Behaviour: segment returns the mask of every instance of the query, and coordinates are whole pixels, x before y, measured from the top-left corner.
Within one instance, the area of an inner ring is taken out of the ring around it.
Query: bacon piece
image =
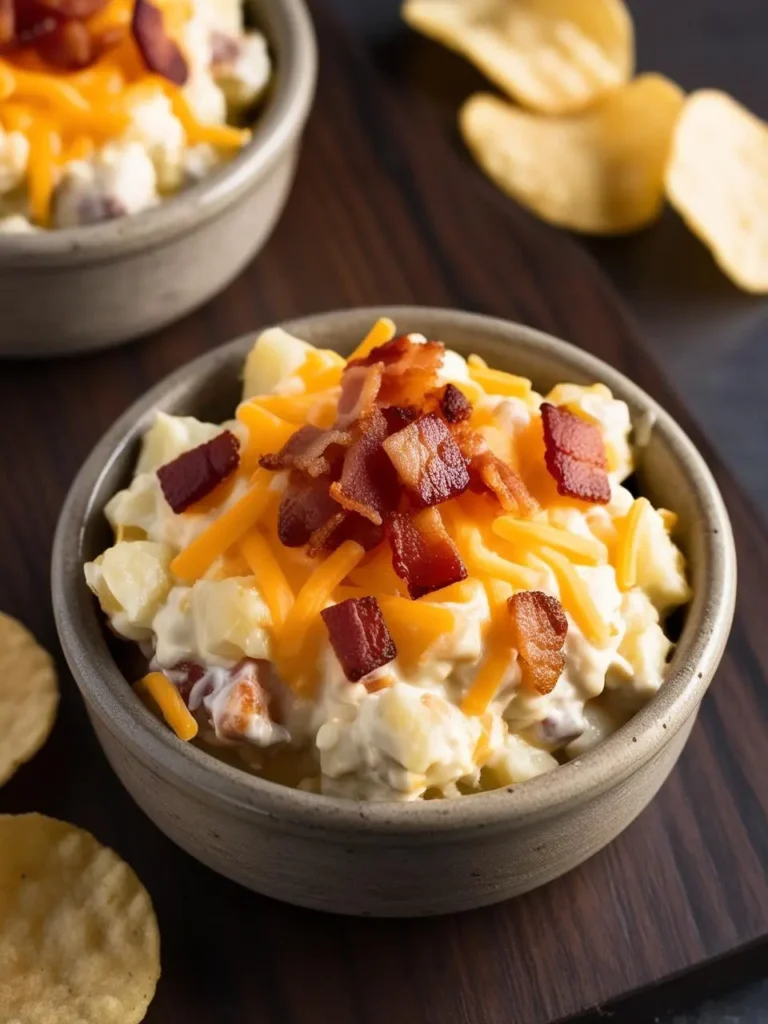
[[[217,735],[219,739],[235,741],[240,741],[246,736],[254,718],[261,718],[271,722],[270,707],[270,696],[261,681],[262,672],[266,666],[266,662],[244,659],[232,668],[226,694],[224,706],[217,716]]]
[[[469,486],[470,477],[460,450],[443,420],[434,413],[430,413],[387,438],[383,443],[383,447],[393,464],[401,481],[409,490],[420,507],[435,505],[461,494]]]
[[[531,516],[540,507],[517,473],[506,463],[491,451],[486,440],[466,422],[451,424],[451,432],[469,468],[471,489],[477,493],[485,493],[489,491],[495,496],[504,510],[525,517]]]
[[[95,60],[97,55],[95,43],[85,23],[75,18],[52,27],[51,31],[42,34],[36,44],[39,55],[50,65],[59,69],[72,71],[85,68]]]
[[[472,405],[464,394],[453,383],[447,383],[439,396],[439,409],[446,421],[452,424],[468,420],[472,413]]]
[[[489,450],[476,457],[472,467],[476,469],[482,482],[496,497],[504,510],[527,518],[539,509],[539,505],[530,493],[521,477],[504,461]]]
[[[177,515],[208,494],[231,473],[236,469],[239,463],[239,443],[234,434],[226,430],[211,440],[184,453],[158,469],[157,474],[165,499]]]
[[[389,406],[381,410],[385,418],[389,434],[396,432],[416,420],[420,414],[420,410],[413,406]]]
[[[388,431],[386,419],[379,409],[375,409],[371,417],[366,421],[363,431],[346,452],[340,479],[331,485],[330,494],[341,505],[348,510],[357,512],[377,525],[381,525],[385,517],[397,507],[400,495],[397,473],[382,446]]]
[[[14,38],[16,27],[16,20],[13,0],[0,0],[0,46],[3,46],[11,42]]]
[[[565,661],[563,648],[568,628],[567,620],[561,605],[557,599],[540,591],[522,591],[507,600],[512,622],[512,641],[517,650],[522,672],[522,681],[524,686],[542,695],[548,694],[555,686],[562,672]]]
[[[607,462],[603,438],[598,427],[565,408],[543,402],[541,409],[545,449],[545,461],[547,469],[556,482],[558,494],[595,503],[607,504],[611,498],[610,484],[607,474]]]
[[[355,682],[393,660],[397,654],[396,647],[383,618],[379,604],[374,597],[367,596],[362,598],[352,598],[322,610],[321,615],[327,627],[331,644],[346,676],[350,682]]]
[[[333,551],[347,540],[353,540],[358,543],[367,551],[377,546],[383,538],[383,527],[374,523],[357,513],[344,509],[335,514],[322,526],[315,531],[309,539],[307,552],[310,557],[315,557],[323,551]]]
[[[372,414],[381,385],[383,373],[383,365],[378,363],[368,366],[350,366],[345,369],[342,378],[341,393],[338,401],[335,427],[339,430],[345,430],[357,420],[367,418]]]
[[[188,78],[188,67],[187,62],[179,46],[166,30],[163,14],[150,0],[135,0],[131,22],[131,30],[145,65],[149,71],[154,72],[180,87],[185,84]]]
[[[373,349],[367,356],[350,362],[348,367],[361,366],[371,366],[377,363],[383,363],[383,376],[377,402],[382,406],[398,405],[402,406],[415,405],[419,407],[423,405],[425,395],[436,386],[438,372],[442,364],[445,349],[442,343],[434,341],[419,343],[404,335],[393,338],[384,344]]]
[[[26,27],[35,23],[39,23],[46,14],[51,15],[61,21],[68,21],[72,19],[85,20],[97,13],[106,6],[108,0],[34,0],[34,2],[22,2],[16,4],[17,14]]]
[[[466,578],[467,572],[456,547],[446,530],[439,512],[436,508],[427,508],[415,516],[396,512],[386,523],[385,532],[393,552],[393,567],[396,574],[406,582],[411,598],[415,599]]]
[[[272,471],[290,468],[299,470],[313,477],[327,475],[340,456],[343,448],[349,446],[352,440],[351,434],[335,429],[326,430],[309,424],[302,427],[291,436],[279,452],[265,455],[258,462],[263,468]]]
[[[327,478],[312,478],[294,470],[291,474],[279,506],[277,530],[281,543],[288,547],[299,547],[309,542],[314,533],[326,524],[330,518],[340,511],[339,506],[329,494],[329,486]]]

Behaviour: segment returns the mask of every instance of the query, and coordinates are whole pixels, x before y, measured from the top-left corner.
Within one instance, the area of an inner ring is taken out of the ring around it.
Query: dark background
[[[675,214],[668,210],[660,223],[630,238],[582,241],[612,279],[638,322],[648,346],[730,467],[765,516],[768,511],[768,463],[764,455],[768,433],[768,299],[742,293],[719,271],[706,249],[687,231]],[[637,69],[665,73],[687,90],[707,87],[726,90],[760,117],[768,120],[768,0],[627,0],[636,24]],[[413,92],[429,96],[448,133],[455,135],[455,113],[460,101],[472,91],[490,86],[483,78],[470,72],[463,61],[403,27],[399,17],[400,0],[331,0],[348,25],[365,38],[379,70],[406,94]]]
[[[630,238],[580,240],[611,278],[636,321],[649,350],[764,516],[768,510],[768,388],[768,299],[746,295],[733,286],[717,268],[708,252],[686,229],[675,214],[667,210],[660,223]],[[637,68],[665,73],[687,90],[715,87],[726,91],[768,121],[768,0],[628,0],[636,23]],[[475,90],[490,87],[461,60],[404,28],[399,17],[399,0],[331,0],[349,27],[364,39],[377,67],[407,102],[418,96],[443,120],[445,132],[459,146],[454,116],[461,100]],[[768,951],[762,949],[749,956],[683,992],[674,985],[647,1002],[619,1007],[609,1016],[619,1024],[768,1024]]]

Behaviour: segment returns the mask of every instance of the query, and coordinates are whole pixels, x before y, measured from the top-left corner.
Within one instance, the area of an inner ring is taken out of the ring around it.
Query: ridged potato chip
[[[527,113],[488,93],[470,97],[459,112],[461,134],[481,168],[496,184],[523,205],[551,223],[580,232],[599,235],[626,233],[642,228],[657,218],[664,203],[664,172],[673,129],[684,99],[681,89],[660,75],[646,74],[618,90],[593,109],[567,117],[544,117]]]
[[[410,26],[465,56],[512,98],[530,109],[549,114],[563,114],[583,109],[631,78],[634,66],[634,37],[632,20],[622,0],[405,0],[401,15]]]
[[[58,691],[55,667],[50,656],[37,642],[29,631],[13,618],[0,612],[0,785],[7,781],[21,765],[33,757],[46,741],[53,725],[58,704]]]
[[[136,1024],[144,1018],[160,974],[159,934],[151,900],[131,868],[111,850],[102,846],[88,833],[66,823],[37,814],[0,815],[0,1021],[22,1024]]]
[[[666,189],[669,200],[691,228],[711,250],[716,261],[738,286],[750,292],[768,293],[768,126],[726,94],[713,90],[700,90],[687,98],[675,130],[666,175]]]

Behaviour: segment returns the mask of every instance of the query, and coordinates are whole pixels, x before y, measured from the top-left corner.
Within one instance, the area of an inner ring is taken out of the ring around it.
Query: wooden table
[[[571,875],[509,904],[451,918],[408,922],[338,919],[281,906],[218,878],[181,853],[146,821],[121,790],[91,735],[77,690],[61,664],[63,695],[60,718],[48,746],[0,792],[0,812],[38,810],[81,823],[122,853],[144,879],[156,902],[163,938],[164,976],[147,1020],[152,1024],[240,1024],[388,1023],[545,1024],[736,952],[744,965],[768,933],[768,778],[764,767],[768,701],[763,679],[768,637],[762,623],[768,576],[768,547],[763,530],[709,445],[647,355],[610,287],[579,247],[522,213],[481,178],[448,142],[442,121],[416,100],[406,105],[384,94],[363,55],[318,6],[314,6],[321,47],[321,82],[295,189],[285,216],[263,254],[223,295],[196,314],[139,344],[88,358],[3,366],[0,405],[3,410],[0,607],[22,619],[56,653],[47,582],[51,536],[65,489],[86,453],[116,415],[151,383],[191,357],[249,328],[319,309],[386,302],[454,305],[518,319],[566,337],[625,370],[680,418],[704,451],[723,488],[736,528],[741,566],[741,596],[733,639],[682,760],[657,800],[613,845]]]

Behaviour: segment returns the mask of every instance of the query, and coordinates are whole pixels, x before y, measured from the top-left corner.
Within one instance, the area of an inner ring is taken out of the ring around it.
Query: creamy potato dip
[[[244,127],[271,78],[271,64],[265,37],[245,25],[240,0],[45,0],[37,6],[17,1],[14,25],[0,57],[0,233],[21,234],[44,228],[78,227],[141,212],[200,180],[220,164],[230,159],[251,136]]]
[[[85,568],[85,577],[116,634],[141,644],[150,664],[137,692],[183,737],[270,779],[325,794],[368,801],[453,797],[525,781],[585,752],[618,728],[663,685],[672,646],[664,620],[690,597],[683,556],[670,536],[676,517],[624,487],[634,465],[629,411],[604,385],[560,384],[543,397],[525,379],[494,370],[416,335],[396,338],[390,321],[379,321],[348,362],[274,328],[260,335],[245,363],[243,399],[233,420],[221,425],[159,413],[145,436],[132,482],[104,508],[116,542]]]

